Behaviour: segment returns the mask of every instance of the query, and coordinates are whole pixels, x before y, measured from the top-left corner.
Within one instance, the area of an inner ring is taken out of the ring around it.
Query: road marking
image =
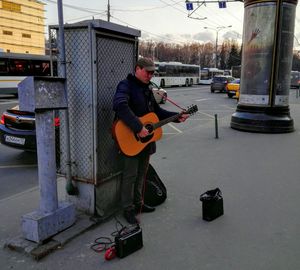
[[[2,199],[0,199],[0,205],[3,202],[17,198],[23,195],[28,193],[33,192],[39,189],[39,186],[35,186],[35,187],[28,189],[24,191],[10,196]]]
[[[170,123],[168,125],[179,133],[181,133],[183,132]]]
[[[6,102],[0,102],[1,105],[10,104],[18,103],[18,101],[10,101]]]
[[[235,107],[231,107],[227,105],[220,105],[227,108],[233,109],[233,110],[237,108]]]
[[[196,99],[198,100],[194,100],[198,102],[201,101],[210,100],[208,99]]]
[[[211,118],[213,118],[215,117],[211,115],[203,112],[201,111],[196,112],[207,116]]]
[[[14,194],[8,197],[6,197],[2,199],[0,199],[0,204],[7,201],[18,198],[19,197],[28,193],[34,192],[39,190],[39,185],[37,185],[33,187],[23,191],[19,193]],[[58,177],[57,180],[57,184],[62,184],[64,180],[62,177]]]
[[[207,118],[189,118],[188,121],[207,121],[208,119]],[[209,119],[209,120],[211,120]]]
[[[0,169],[4,169],[15,168],[24,168],[37,167],[37,164],[30,164],[24,165],[26,164],[22,164],[18,165],[12,165],[0,166]]]
[[[170,89],[166,87],[166,91],[169,92],[176,92],[185,91],[183,92],[190,91],[199,90],[203,90],[203,88],[199,87],[194,87],[182,89],[178,88],[179,89]],[[205,88],[204,90],[206,90]]]

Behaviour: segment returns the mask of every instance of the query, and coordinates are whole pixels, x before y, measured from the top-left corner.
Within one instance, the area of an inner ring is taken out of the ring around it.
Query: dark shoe
[[[131,210],[124,210],[124,214],[123,212],[124,217],[127,221],[128,223],[133,224],[137,224],[139,223],[135,216],[136,214],[135,210],[133,209],[129,209]]]
[[[145,204],[143,204],[142,207],[136,207],[136,210],[137,212],[148,213],[155,211],[155,207],[150,206]]]

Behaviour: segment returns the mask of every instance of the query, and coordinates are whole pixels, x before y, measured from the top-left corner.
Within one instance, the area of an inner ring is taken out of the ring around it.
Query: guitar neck
[[[168,123],[176,120],[180,117],[182,113],[179,113],[175,115],[165,119],[153,124],[153,126],[154,130],[158,128],[163,126],[164,125]]]

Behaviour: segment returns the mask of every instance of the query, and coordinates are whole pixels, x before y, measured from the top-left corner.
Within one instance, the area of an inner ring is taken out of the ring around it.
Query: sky
[[[111,22],[141,30],[143,40],[162,41],[170,43],[176,43],[183,44],[189,42],[195,42],[204,43],[209,41],[216,42],[217,29],[223,28],[217,32],[220,45],[225,38],[236,40],[241,43],[243,28],[244,4],[238,1],[226,3],[226,8],[219,8],[217,2],[204,4],[201,2],[193,4],[194,9],[193,13],[187,11],[185,0],[118,0],[62,0],[63,4],[63,14],[65,23],[74,23],[82,20],[93,19],[98,19],[107,20],[107,9],[108,1],[110,4]],[[57,0],[40,0],[45,4],[45,9],[46,25],[58,24],[57,5]],[[300,9],[299,4],[296,9],[294,49],[300,50]],[[211,2],[216,0],[209,0]]]

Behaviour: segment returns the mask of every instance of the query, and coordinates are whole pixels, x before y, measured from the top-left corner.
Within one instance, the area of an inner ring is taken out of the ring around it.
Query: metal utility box
[[[64,25],[67,83],[67,89],[70,131],[72,178],[76,181],[79,188],[79,197],[70,197],[77,207],[89,213],[96,214],[102,217],[106,217],[119,207],[121,175],[118,153],[111,134],[111,128],[114,117],[112,106],[113,97],[118,83],[127,77],[128,73],[132,73],[138,56],[138,39],[141,31],[101,20],[92,20],[73,24]],[[61,153],[60,158],[61,165],[60,174],[66,175],[66,135],[64,129],[65,122],[64,115],[61,115],[60,140]],[[53,52],[58,52],[58,73],[60,76],[59,59],[58,36],[58,26],[49,26],[50,40]]]
[[[64,86],[65,79],[61,78],[45,77],[26,77],[18,86],[18,92],[19,100],[23,100],[20,103],[20,110],[31,112],[41,110],[67,109],[67,100],[65,91]]]

